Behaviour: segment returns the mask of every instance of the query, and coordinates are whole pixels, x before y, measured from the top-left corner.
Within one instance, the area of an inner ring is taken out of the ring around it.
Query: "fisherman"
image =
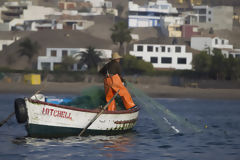
[[[120,95],[124,105],[127,110],[135,108],[136,106],[133,101],[130,94],[124,84],[126,85],[126,81],[122,78],[121,73],[120,59],[123,58],[116,52],[112,54],[112,58],[111,61],[104,65],[102,69],[98,72],[104,75],[104,86],[106,97],[106,101],[109,102],[116,92],[120,89],[119,94]],[[115,111],[116,109],[116,104],[115,100],[113,100],[108,107],[108,111]]]

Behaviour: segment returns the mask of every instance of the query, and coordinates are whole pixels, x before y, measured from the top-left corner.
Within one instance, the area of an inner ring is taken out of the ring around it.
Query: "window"
[[[56,57],[57,55],[57,51],[55,50],[51,50],[51,56]]]
[[[152,52],[153,50],[153,46],[147,46],[147,51]]]
[[[240,59],[240,54],[235,54],[235,58],[236,58]]]
[[[137,45],[137,51],[143,51],[143,46],[139,45],[138,47]]]
[[[222,44],[224,44],[224,40],[222,40]]]
[[[178,58],[177,61],[178,64],[186,64],[186,58]]]
[[[162,63],[165,64],[171,64],[172,62],[172,58],[168,57],[162,57],[161,60]]]
[[[211,13],[211,11],[208,11],[209,16]]]
[[[175,52],[177,53],[181,53],[181,47],[175,47]]]
[[[137,56],[137,58],[136,56],[137,60],[142,60],[142,56]]]
[[[215,39],[215,44],[218,44],[218,39]]]
[[[202,23],[206,23],[207,19],[207,17],[205,16],[199,16],[199,22]]]
[[[48,62],[42,62],[41,65],[42,66],[42,70],[50,70],[50,63]]]
[[[168,51],[169,52],[171,52],[171,48],[169,46]]]
[[[208,21],[211,22],[211,18],[208,18]]]
[[[158,48],[157,46],[155,49],[155,50],[157,53],[159,49]]]
[[[156,57],[151,57],[150,62],[153,63],[158,63],[158,58]]]
[[[62,50],[62,57],[67,57],[68,55],[68,51],[66,50]]]
[[[199,14],[206,14],[207,12],[207,10],[205,9],[199,9]]]
[[[161,48],[162,52],[165,52],[165,46],[162,46]]]

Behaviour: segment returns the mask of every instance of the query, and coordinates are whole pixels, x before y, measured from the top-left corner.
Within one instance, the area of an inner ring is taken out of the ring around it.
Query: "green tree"
[[[54,66],[54,70],[61,70],[68,71],[72,70],[73,65],[76,63],[77,63],[77,62],[76,58],[75,58],[71,56],[64,56],[62,60],[62,63]]]
[[[226,59],[223,55],[220,49],[213,49],[213,52],[212,50],[213,55],[211,59],[211,63],[210,76],[215,79],[225,79],[226,74],[226,70],[224,69],[226,69],[225,65],[226,63]]]
[[[123,54],[123,49],[124,51],[123,45],[125,42],[128,43],[132,40],[132,38],[130,34],[131,34],[131,29],[128,28],[128,24],[124,21],[121,21],[117,23],[111,28],[112,33],[111,36],[111,38],[114,43],[115,44],[119,44],[119,52],[122,56]]]
[[[230,80],[237,80],[240,76],[240,60],[236,58],[233,57],[233,55],[229,55],[229,57],[226,61],[226,78]]]
[[[95,50],[95,48],[94,48],[90,46],[89,46],[86,51],[81,52],[81,58],[79,62],[80,65],[86,64],[87,65],[89,70],[93,70],[96,71],[97,69],[97,67],[99,63],[100,62],[102,61],[100,57],[102,54],[102,53]]]
[[[207,75],[209,73],[211,66],[211,56],[209,54],[208,55],[206,51],[203,51],[199,54],[194,55],[192,62],[192,64],[196,72],[198,72],[200,74]]]
[[[146,62],[143,60],[138,59],[134,56],[130,55],[126,55],[125,57],[124,55],[123,64],[123,69],[125,72],[126,73],[133,74],[137,73],[142,74],[146,74],[154,72],[153,66],[150,62]]]
[[[40,46],[36,41],[32,42],[29,38],[25,38],[24,40],[23,38],[23,42],[22,40],[19,45],[20,49],[19,50],[20,56],[27,56],[30,62],[30,60],[31,60],[33,56],[37,54],[40,48]]]

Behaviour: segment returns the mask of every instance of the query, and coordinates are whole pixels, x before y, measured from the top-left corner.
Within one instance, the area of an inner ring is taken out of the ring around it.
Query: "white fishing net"
[[[162,132],[166,132],[175,134],[180,133],[189,133],[200,132],[201,130],[196,126],[190,123],[188,120],[181,117],[175,114],[168,109],[152,98],[148,96],[142,91],[138,89],[132,84],[128,82],[128,89],[134,97],[134,102],[145,112],[149,114],[149,116],[158,127],[158,129]]]

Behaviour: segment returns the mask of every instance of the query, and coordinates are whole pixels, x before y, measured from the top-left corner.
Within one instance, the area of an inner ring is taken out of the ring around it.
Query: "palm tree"
[[[40,45],[35,41],[36,42],[32,42],[29,38],[25,38],[22,42],[21,41],[19,45],[20,49],[19,50],[20,56],[27,56],[29,58],[29,62],[36,53],[37,55],[39,48],[40,50]]]
[[[119,21],[121,22],[116,23],[111,30],[112,31],[111,38],[114,43],[114,44],[119,43],[119,52],[122,56],[123,55],[122,50],[123,50],[123,46],[124,42],[125,42],[129,43],[132,39],[131,34],[130,36],[131,32],[131,29],[128,28],[128,24],[124,21]]]
[[[86,51],[81,52],[81,58],[79,62],[80,65],[86,64],[89,70],[96,70],[99,62],[101,62],[101,58],[99,57],[103,54],[100,52],[96,51],[94,47],[90,46],[89,46]]]

